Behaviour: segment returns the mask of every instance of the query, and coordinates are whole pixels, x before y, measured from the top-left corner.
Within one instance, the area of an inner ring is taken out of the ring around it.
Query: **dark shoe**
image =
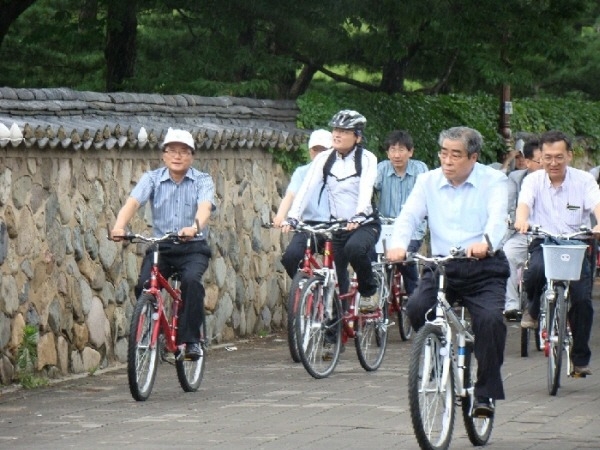
[[[202,355],[200,347],[198,343],[186,343],[185,358],[187,360],[197,361]]]
[[[325,361],[330,361],[333,359],[334,353],[334,345],[336,344],[327,344],[327,343],[323,345],[324,351],[322,355],[322,360]],[[345,350],[345,345],[341,344],[339,353],[342,354]]]
[[[524,328],[536,329],[538,325],[538,320],[532,318],[528,311],[524,311],[521,320],[521,327]]]
[[[592,373],[591,368],[587,365],[583,366],[574,366],[573,369],[573,374],[571,374],[575,377],[584,377],[588,375],[592,375]]]
[[[504,312],[504,317],[505,315],[506,320],[511,321],[518,321],[519,319],[519,311],[515,309],[511,309],[513,310],[508,310]]]
[[[480,418],[490,418],[494,416],[494,409],[495,409],[493,400],[485,397],[478,396],[475,403],[473,410],[473,417]]]

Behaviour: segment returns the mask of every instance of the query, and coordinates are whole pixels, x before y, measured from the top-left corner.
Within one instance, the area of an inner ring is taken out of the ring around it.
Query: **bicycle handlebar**
[[[531,236],[543,236],[558,239],[570,240],[576,237],[584,238],[588,238],[593,236],[593,232],[589,227],[585,226],[581,226],[579,230],[575,232],[571,233],[563,233],[555,234],[543,229],[540,225],[530,226],[530,228],[524,234]]]
[[[289,229],[292,232],[309,232],[315,234],[325,234],[345,227],[348,222],[347,220],[336,220],[338,221],[324,222],[313,225],[311,225],[301,222],[294,228]],[[264,228],[282,228],[270,223],[261,225]]]
[[[163,242],[178,242],[182,241],[183,236],[179,236],[176,232],[169,232],[164,235],[160,237],[151,237],[139,234],[133,233],[128,233],[122,236],[113,236],[116,238],[133,242],[134,240],[138,240],[144,242],[148,242],[152,244],[155,244]]]
[[[428,257],[418,253],[407,253],[405,262],[418,261],[426,262],[430,262],[438,265],[442,265],[447,262],[454,259],[458,259],[477,260],[477,258],[471,257],[466,256],[465,250],[461,248],[453,247],[450,251],[449,255],[445,256],[438,256]]]

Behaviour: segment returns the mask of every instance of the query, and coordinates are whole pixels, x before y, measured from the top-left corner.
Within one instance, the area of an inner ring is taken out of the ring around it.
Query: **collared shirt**
[[[486,242],[483,234],[487,234],[494,249],[498,247],[506,230],[507,192],[507,178],[502,172],[475,162],[472,172],[464,183],[456,187],[450,184],[440,168],[418,175],[415,185],[394,225],[391,248],[407,248],[413,232],[424,218],[428,217],[431,239],[432,254],[443,256],[447,255],[452,247],[468,248],[473,243]]]
[[[402,177],[397,174],[390,160],[386,160],[377,164],[377,178],[373,189],[380,191],[378,208],[380,213],[384,216],[390,218],[396,218],[399,214],[402,208],[414,186],[418,175],[428,171],[427,165],[421,161],[409,159],[407,165],[405,174]],[[426,219],[419,226],[411,239],[418,240],[422,240],[425,234],[427,226]]]
[[[546,170],[539,170],[529,175],[524,179],[519,196],[519,202],[528,205],[530,213],[528,222],[533,225],[538,225],[550,232],[555,234],[576,232],[582,224],[590,227],[590,214],[600,202],[600,190],[596,181],[592,175],[587,172],[567,166],[565,178],[561,186],[553,187]]]
[[[177,231],[183,228],[193,226],[199,203],[207,201],[211,203],[214,210],[214,184],[212,178],[206,173],[190,168],[180,183],[175,183],[170,176],[168,168],[162,167],[155,170],[145,172],[130,194],[143,206],[150,200],[153,220],[153,230],[154,236],[158,237],[170,232]],[[208,235],[208,229],[204,228],[198,232],[200,239],[206,239]]]
[[[322,178],[321,181],[315,188],[318,195],[311,195],[303,215],[303,220],[306,221],[325,222],[330,220],[330,213],[328,197],[326,194],[319,197],[318,193],[320,192],[322,185]],[[294,171],[287,189],[287,192],[291,192],[295,195],[299,190],[310,168],[310,163],[299,167]]]
[[[336,152],[336,157],[322,194],[328,196],[331,217],[338,219],[347,220],[361,213],[369,215],[373,212],[371,201],[373,187],[377,174],[377,159],[374,154],[364,148],[362,152],[362,172],[360,177],[356,176],[355,159],[356,147],[350,153],[343,157]],[[289,213],[289,217],[298,219],[303,218],[303,214],[312,195],[320,196],[320,192],[316,188],[323,179],[323,168],[330,154],[336,150],[332,149],[320,153],[313,161],[305,179],[295,197]]]

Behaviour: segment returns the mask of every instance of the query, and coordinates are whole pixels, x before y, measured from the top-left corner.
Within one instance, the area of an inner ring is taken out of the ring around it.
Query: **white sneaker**
[[[360,300],[359,307],[362,313],[363,312],[371,312],[375,311],[378,307],[378,298],[376,294],[375,295],[368,297],[361,297]]]

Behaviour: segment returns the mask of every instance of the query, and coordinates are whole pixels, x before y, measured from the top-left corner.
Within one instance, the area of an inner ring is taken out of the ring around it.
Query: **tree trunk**
[[[108,2],[105,56],[107,69],[106,80],[106,90],[109,92],[117,90],[121,87],[124,80],[134,75],[136,58],[137,0],[111,0]]]
[[[10,0],[8,1],[2,1],[0,8],[0,46],[1,46],[4,38],[8,32],[10,27],[24,11],[28,9],[36,0]]]
[[[289,90],[288,97],[290,99],[297,99],[301,95],[306,92],[317,70],[315,66],[309,64],[305,64],[302,69],[300,73]]]

